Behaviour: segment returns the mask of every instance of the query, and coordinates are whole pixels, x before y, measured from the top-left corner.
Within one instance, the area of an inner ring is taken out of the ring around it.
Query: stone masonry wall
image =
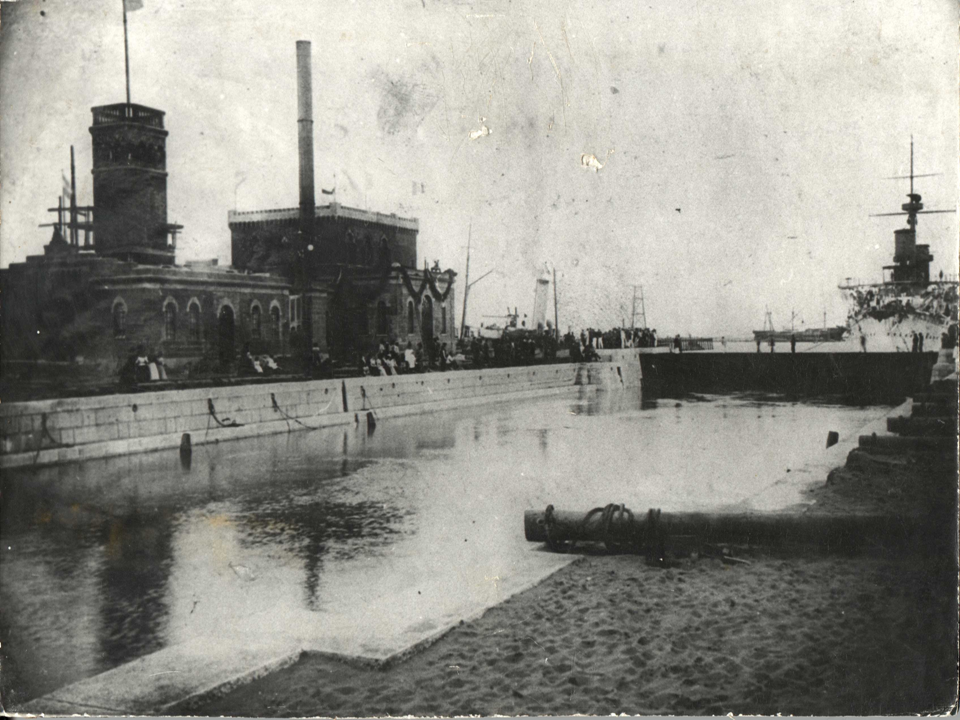
[[[533,397],[583,386],[600,391],[640,387],[640,365],[636,355],[624,351],[607,354],[600,363],[547,365],[453,372],[209,388],[0,404],[0,467],[42,465],[177,447],[184,433],[189,433],[193,444],[366,421],[367,412],[376,419],[437,410],[458,408],[500,400]]]

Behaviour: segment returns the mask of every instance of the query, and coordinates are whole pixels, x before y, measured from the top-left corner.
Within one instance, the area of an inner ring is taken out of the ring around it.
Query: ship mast
[[[917,214],[953,213],[955,210],[924,210],[921,196],[914,190],[914,178],[931,177],[942,175],[938,173],[914,174],[914,140],[911,134],[910,155],[910,173],[906,176],[896,176],[885,178],[891,180],[910,179],[910,191],[908,195],[910,202],[901,205],[902,212],[872,214],[871,217],[897,216],[906,214],[909,227],[915,230],[917,223]]]

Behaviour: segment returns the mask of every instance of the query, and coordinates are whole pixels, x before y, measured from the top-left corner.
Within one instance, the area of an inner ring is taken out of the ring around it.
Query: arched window
[[[282,340],[282,334],[281,315],[279,306],[273,305],[270,310],[271,322],[273,337],[274,341],[279,344]]]
[[[177,308],[175,302],[169,301],[164,306],[164,340],[169,341],[175,341],[177,328]]]
[[[363,264],[368,265],[373,265],[375,261],[373,247],[373,243],[371,238],[367,237],[364,244],[364,249]]]
[[[382,300],[378,302],[377,309],[377,333],[381,335],[385,335],[389,333],[389,324],[387,312],[387,304]]]
[[[254,304],[251,308],[250,314],[251,318],[251,325],[250,329],[252,338],[257,339],[261,339],[261,330],[262,324],[261,309],[258,304]]]
[[[113,320],[114,338],[126,338],[126,304],[121,300],[114,302],[113,311]]]
[[[447,313],[445,304],[441,304],[441,333],[443,334],[447,333]]]
[[[433,301],[428,292],[424,296],[421,302],[421,316],[420,323],[421,331],[427,339],[432,338],[435,332],[434,317],[434,312]]]
[[[200,305],[196,302],[192,302],[188,308],[188,326],[190,342],[200,343],[201,338]]]
[[[408,300],[407,307],[407,333],[415,333],[415,310],[414,301],[412,300]]]

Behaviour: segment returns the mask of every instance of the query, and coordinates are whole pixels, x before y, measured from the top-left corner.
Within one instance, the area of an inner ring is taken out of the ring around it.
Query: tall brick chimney
[[[313,136],[312,93],[311,42],[301,40],[296,42],[298,82],[298,115],[300,211],[299,218],[299,231],[302,251],[307,244],[312,243],[314,231],[315,205]]]

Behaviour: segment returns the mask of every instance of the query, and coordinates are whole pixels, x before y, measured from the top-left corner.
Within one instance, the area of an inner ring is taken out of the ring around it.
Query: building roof
[[[419,231],[419,222],[417,218],[404,218],[392,213],[388,214],[345,206],[338,203],[327,204],[315,207],[315,214],[317,218],[323,217],[344,218],[398,227],[415,231]],[[228,212],[228,224],[232,225],[245,223],[295,221],[299,218],[299,208],[282,208],[267,210],[245,211],[232,210]]]

